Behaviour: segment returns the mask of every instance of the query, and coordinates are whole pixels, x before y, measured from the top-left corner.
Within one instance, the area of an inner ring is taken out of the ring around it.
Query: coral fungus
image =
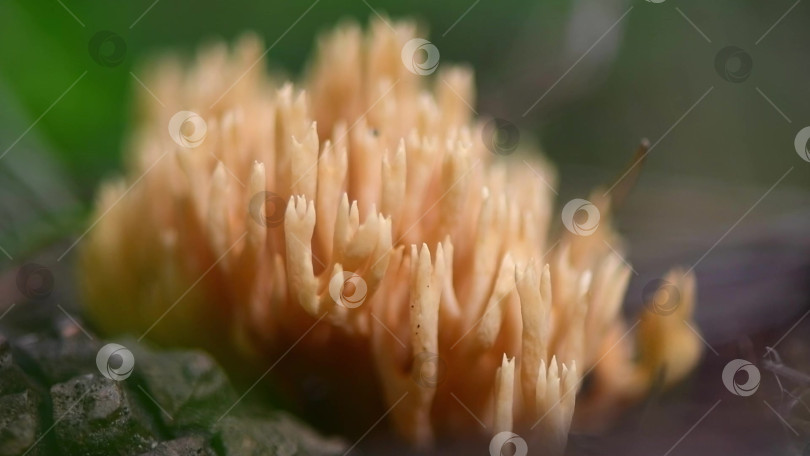
[[[586,231],[551,236],[550,228],[559,218],[551,188],[557,179],[551,166],[522,142],[512,154],[497,154],[501,138],[473,115],[474,83],[469,70],[442,64],[433,76],[410,67],[402,48],[418,35],[415,26],[375,21],[366,35],[355,25],[345,25],[324,37],[300,87],[282,83],[265,69],[263,48],[255,36],[242,39],[232,51],[220,44],[203,49],[190,68],[171,57],[154,64],[146,84],[154,93],[141,99],[140,126],[134,133],[126,177],[105,184],[97,201],[97,224],[83,244],[81,266],[88,313],[105,331],[137,331],[161,343],[203,346],[256,361],[259,372],[279,358],[292,358],[268,375],[296,386],[311,372],[325,371],[344,400],[340,414],[377,403],[400,435],[417,444],[428,445],[439,435],[511,431],[553,453],[563,450],[570,426],[604,424],[614,407],[640,398],[657,378],[670,385],[688,373],[700,354],[700,343],[688,328],[694,301],[694,277],[673,272],[666,281],[680,292],[668,312],[647,311],[639,321],[627,323],[619,313],[631,271],[618,254],[622,244],[610,223],[610,201],[600,193],[590,199],[600,222]],[[361,396],[346,384],[371,386]],[[579,390],[587,374],[588,390]]]

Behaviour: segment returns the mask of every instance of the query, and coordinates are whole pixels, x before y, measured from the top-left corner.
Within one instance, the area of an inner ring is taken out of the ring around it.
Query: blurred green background
[[[609,184],[599,172],[619,176],[640,139],[646,137],[655,145],[647,160],[645,175],[663,174],[768,188],[791,166],[797,166],[782,185],[807,186],[809,164],[800,159],[793,144],[797,131],[810,124],[810,27],[810,2],[787,0],[666,1],[655,3],[642,0],[453,0],[445,2],[374,0],[280,2],[191,0],[128,1],[7,0],[0,3],[0,122],[0,203],[0,245],[11,254],[23,254],[48,233],[80,228],[99,180],[118,173],[134,97],[148,96],[135,78],[147,58],[170,48],[191,54],[199,44],[218,38],[232,40],[248,29],[260,33],[268,44],[278,41],[267,57],[273,65],[298,75],[311,52],[316,35],[348,17],[364,23],[379,13],[395,18],[415,18],[431,32],[428,38],[440,49],[442,62],[467,62],[476,70],[479,113],[502,117],[520,126],[525,138],[535,138],[561,170],[564,183],[570,174],[590,185]],[[111,68],[97,64],[87,49],[92,36],[103,29],[119,34],[127,46],[122,63]],[[752,58],[751,75],[737,83],[724,80],[715,69],[715,54],[728,45],[738,46]],[[47,214],[47,227],[39,228],[43,213]]]

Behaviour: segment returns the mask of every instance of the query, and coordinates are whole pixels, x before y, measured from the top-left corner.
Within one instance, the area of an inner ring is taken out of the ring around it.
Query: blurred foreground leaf
[[[76,228],[83,212],[82,206],[76,197],[69,181],[53,158],[53,154],[38,136],[36,128],[32,126],[36,119],[28,119],[23,116],[11,93],[0,80],[0,98],[6,102],[0,104],[0,137],[3,147],[0,153],[0,229],[0,266],[9,264],[19,257],[23,257],[65,234],[68,230]]]

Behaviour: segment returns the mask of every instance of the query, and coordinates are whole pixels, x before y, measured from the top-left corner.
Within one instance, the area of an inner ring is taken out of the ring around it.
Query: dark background
[[[397,2],[392,0],[293,2],[168,0],[151,1],[10,1],[0,3],[0,118],[3,124],[0,134],[0,173],[13,170],[27,188],[53,184],[60,172],[58,191],[29,197],[60,213],[58,222],[80,222],[99,180],[118,171],[134,97],[148,96],[135,79],[147,58],[170,49],[190,54],[203,42],[222,38],[230,40],[251,29],[275,45],[267,57],[276,68],[299,75],[318,33],[347,18],[365,22],[377,13],[419,20],[429,31],[445,62],[466,62],[476,70],[480,113],[503,117],[522,127],[524,140],[536,140],[563,172],[562,186],[582,177],[582,188],[606,183],[580,170],[584,166],[617,175],[642,137],[657,145],[647,159],[645,178],[659,174],[737,185],[769,187],[791,166],[799,166],[779,186],[807,186],[807,168],[792,148],[795,134],[810,123],[810,58],[809,6],[793,1],[636,1],[602,0]],[[715,54],[728,45],[738,46],[752,58],[751,75],[737,84],[722,79],[715,68]],[[92,59],[88,47],[91,37],[102,29],[118,34],[127,45],[123,60],[115,67],[101,66]],[[14,216],[15,228],[0,228],[0,244],[7,250],[29,252],[42,217]],[[44,173],[35,154],[57,169]],[[673,128],[677,121],[711,88],[711,92]],[[524,117],[526,110],[548,90],[548,94]],[[787,119],[766,101],[766,96],[784,113]],[[86,70],[85,76],[66,92]]]
[[[416,18],[430,30],[430,38],[441,51],[442,62],[468,62],[477,72],[481,113],[495,114],[515,122],[539,139],[554,162],[616,167],[623,164],[641,136],[655,142],[711,86],[715,90],[660,145],[648,164],[649,169],[745,183],[771,184],[788,165],[796,164],[792,144],[796,131],[810,124],[809,30],[810,7],[800,2],[766,36],[766,32],[796,1],[666,1],[657,4],[644,1],[492,1],[400,2],[388,0],[350,1],[320,0],[301,18],[312,2],[200,1],[65,1],[75,18],[56,1],[11,1],[0,4],[0,28],[3,38],[0,77],[8,93],[2,98],[13,97],[25,120],[37,119],[85,70],[89,73],[37,123],[34,132],[47,142],[83,197],[90,194],[100,178],[116,171],[133,96],[146,96],[133,77],[147,58],[168,49],[192,53],[200,43],[221,38],[231,40],[250,29],[261,34],[269,46],[300,18],[267,56],[274,65],[296,76],[311,52],[316,34],[349,17],[364,23],[377,12],[396,18]],[[715,54],[728,45],[738,46],[750,55],[754,64],[749,78],[737,84],[723,80],[714,69]],[[109,30],[124,38],[127,53],[120,65],[110,68],[97,65],[88,52],[89,39],[99,30]],[[521,115],[632,5],[632,10],[571,70],[526,118]],[[792,122],[785,120],[755,89],[760,88]],[[5,150],[21,131],[10,131],[1,139]],[[694,29],[678,10],[695,23],[711,42]],[[798,173],[787,182],[802,182]]]
[[[148,96],[135,79],[148,58],[170,49],[191,55],[200,44],[217,39],[231,40],[248,30],[260,33],[267,44],[276,43],[267,57],[275,68],[297,76],[312,50],[316,35],[346,18],[365,23],[377,13],[396,18],[417,18],[441,52],[442,62],[468,62],[476,71],[480,113],[502,117],[521,127],[524,141],[536,141],[562,170],[562,186],[581,178],[583,188],[607,183],[591,177],[580,167],[594,168],[618,175],[642,137],[656,145],[648,158],[643,179],[659,174],[737,185],[770,187],[790,166],[798,166],[779,186],[807,186],[808,167],[793,150],[795,133],[810,123],[810,58],[809,6],[796,1],[666,1],[659,3],[619,0],[398,1],[378,0],[291,2],[158,0],[138,1],[8,1],[0,3],[0,97],[3,125],[0,137],[0,172],[14,167],[20,180],[37,183],[34,155],[41,155],[63,174],[64,188],[78,200],[59,204],[60,213],[85,210],[100,179],[118,173],[134,97]],[[107,68],[94,61],[88,49],[91,37],[104,29],[121,36],[127,49],[119,65]],[[749,75],[738,84],[722,79],[715,67],[716,53],[732,44],[750,56],[753,65]],[[26,243],[7,228],[0,232],[0,246],[24,253]],[[524,117],[528,108],[546,93],[542,100]],[[9,149],[37,119],[35,126]]]

